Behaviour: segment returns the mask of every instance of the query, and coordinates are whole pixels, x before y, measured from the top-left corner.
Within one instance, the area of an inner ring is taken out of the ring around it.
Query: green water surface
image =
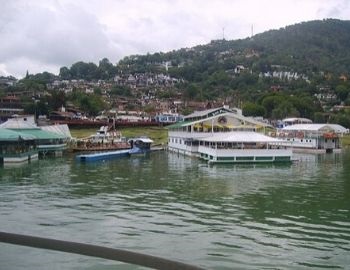
[[[0,168],[0,231],[32,235],[125,249],[189,263],[210,269],[282,269],[333,268],[346,269],[350,264],[350,153],[346,151],[340,154],[314,155],[298,155],[296,163],[281,165],[260,164],[256,165],[219,165],[209,166],[203,161],[166,152],[152,153],[148,156],[126,158],[94,163],[78,163],[72,155],[61,158],[40,160],[31,164],[13,168]],[[137,266],[83,256],[43,250],[0,243],[0,269],[144,269]]]

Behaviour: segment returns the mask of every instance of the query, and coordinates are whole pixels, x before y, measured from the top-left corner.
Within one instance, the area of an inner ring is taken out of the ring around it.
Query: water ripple
[[[346,268],[350,263],[349,255],[350,247],[350,206],[349,164],[338,157],[333,159],[305,156],[301,162],[287,166],[269,165],[248,165],[210,166],[198,160],[165,153],[160,153],[147,158],[136,158],[92,164],[82,164],[69,160],[45,160],[36,167],[26,167],[15,171],[1,170],[0,191],[0,230],[32,234],[66,240],[72,240],[138,251],[196,264],[212,269],[290,269],[319,268]],[[55,256],[44,256],[44,250],[25,253],[18,249],[23,259],[27,261],[27,269],[46,269],[47,262],[40,264],[44,257],[57,264],[64,261]],[[62,267],[66,269],[100,269],[101,264],[93,259],[86,260],[68,257]],[[14,258],[17,249],[11,249],[11,254],[0,244],[0,254],[6,258]],[[16,259],[0,259],[7,265],[16,265]]]

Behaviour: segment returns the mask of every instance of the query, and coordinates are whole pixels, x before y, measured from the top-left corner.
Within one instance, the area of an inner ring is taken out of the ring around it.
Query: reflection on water
[[[250,269],[265,268],[292,269],[337,267],[344,268],[350,264],[348,255],[350,248],[350,153],[319,155],[299,155],[296,162],[289,164],[257,164],[219,165],[209,166],[200,160],[160,151],[144,157],[133,157],[94,163],[77,163],[74,157],[44,160],[15,169],[0,168],[0,219],[0,230],[17,233],[24,233],[66,240],[78,241],[137,251],[195,264],[212,269],[228,269],[239,268]],[[0,263],[9,269],[109,269],[118,265],[118,269],[142,269],[134,266],[84,257],[0,244]]]

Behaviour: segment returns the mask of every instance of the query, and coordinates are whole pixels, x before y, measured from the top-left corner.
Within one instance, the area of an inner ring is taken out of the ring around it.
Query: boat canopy
[[[131,138],[133,139],[129,139],[128,142],[135,141],[133,142],[137,141],[140,141],[144,143],[154,143],[152,142],[154,141],[149,138]]]

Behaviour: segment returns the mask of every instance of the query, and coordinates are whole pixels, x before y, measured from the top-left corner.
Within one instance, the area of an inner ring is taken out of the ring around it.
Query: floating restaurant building
[[[241,113],[239,109],[230,109],[227,107],[218,108],[196,112],[184,117],[184,121],[168,126],[168,150],[181,154],[198,157],[212,163],[272,162],[287,161],[291,161],[292,151],[279,144],[282,140],[270,137],[262,134],[269,125],[244,116]]]
[[[38,151],[35,144],[35,137],[31,135],[2,128],[0,128],[0,163],[4,165],[13,164],[17,164],[31,161],[32,160],[38,159]]]
[[[62,155],[63,151],[67,149],[67,142],[71,137],[68,127],[68,133],[64,134],[64,132],[58,132],[58,127],[52,126],[47,126],[53,128],[46,130],[42,127],[36,126],[33,116],[25,116],[27,117],[10,118],[8,121],[1,124],[0,128],[4,128],[8,130],[16,131],[31,137],[34,138],[35,145],[38,150],[39,154],[43,155],[52,154],[56,156]]]
[[[283,140],[283,145],[285,146],[292,147],[294,152],[313,152],[318,153],[333,152],[337,152],[341,151],[341,144],[340,139],[345,133],[349,133],[349,130],[340,125],[336,124],[297,124],[293,125],[287,126],[277,131],[277,137]]]

